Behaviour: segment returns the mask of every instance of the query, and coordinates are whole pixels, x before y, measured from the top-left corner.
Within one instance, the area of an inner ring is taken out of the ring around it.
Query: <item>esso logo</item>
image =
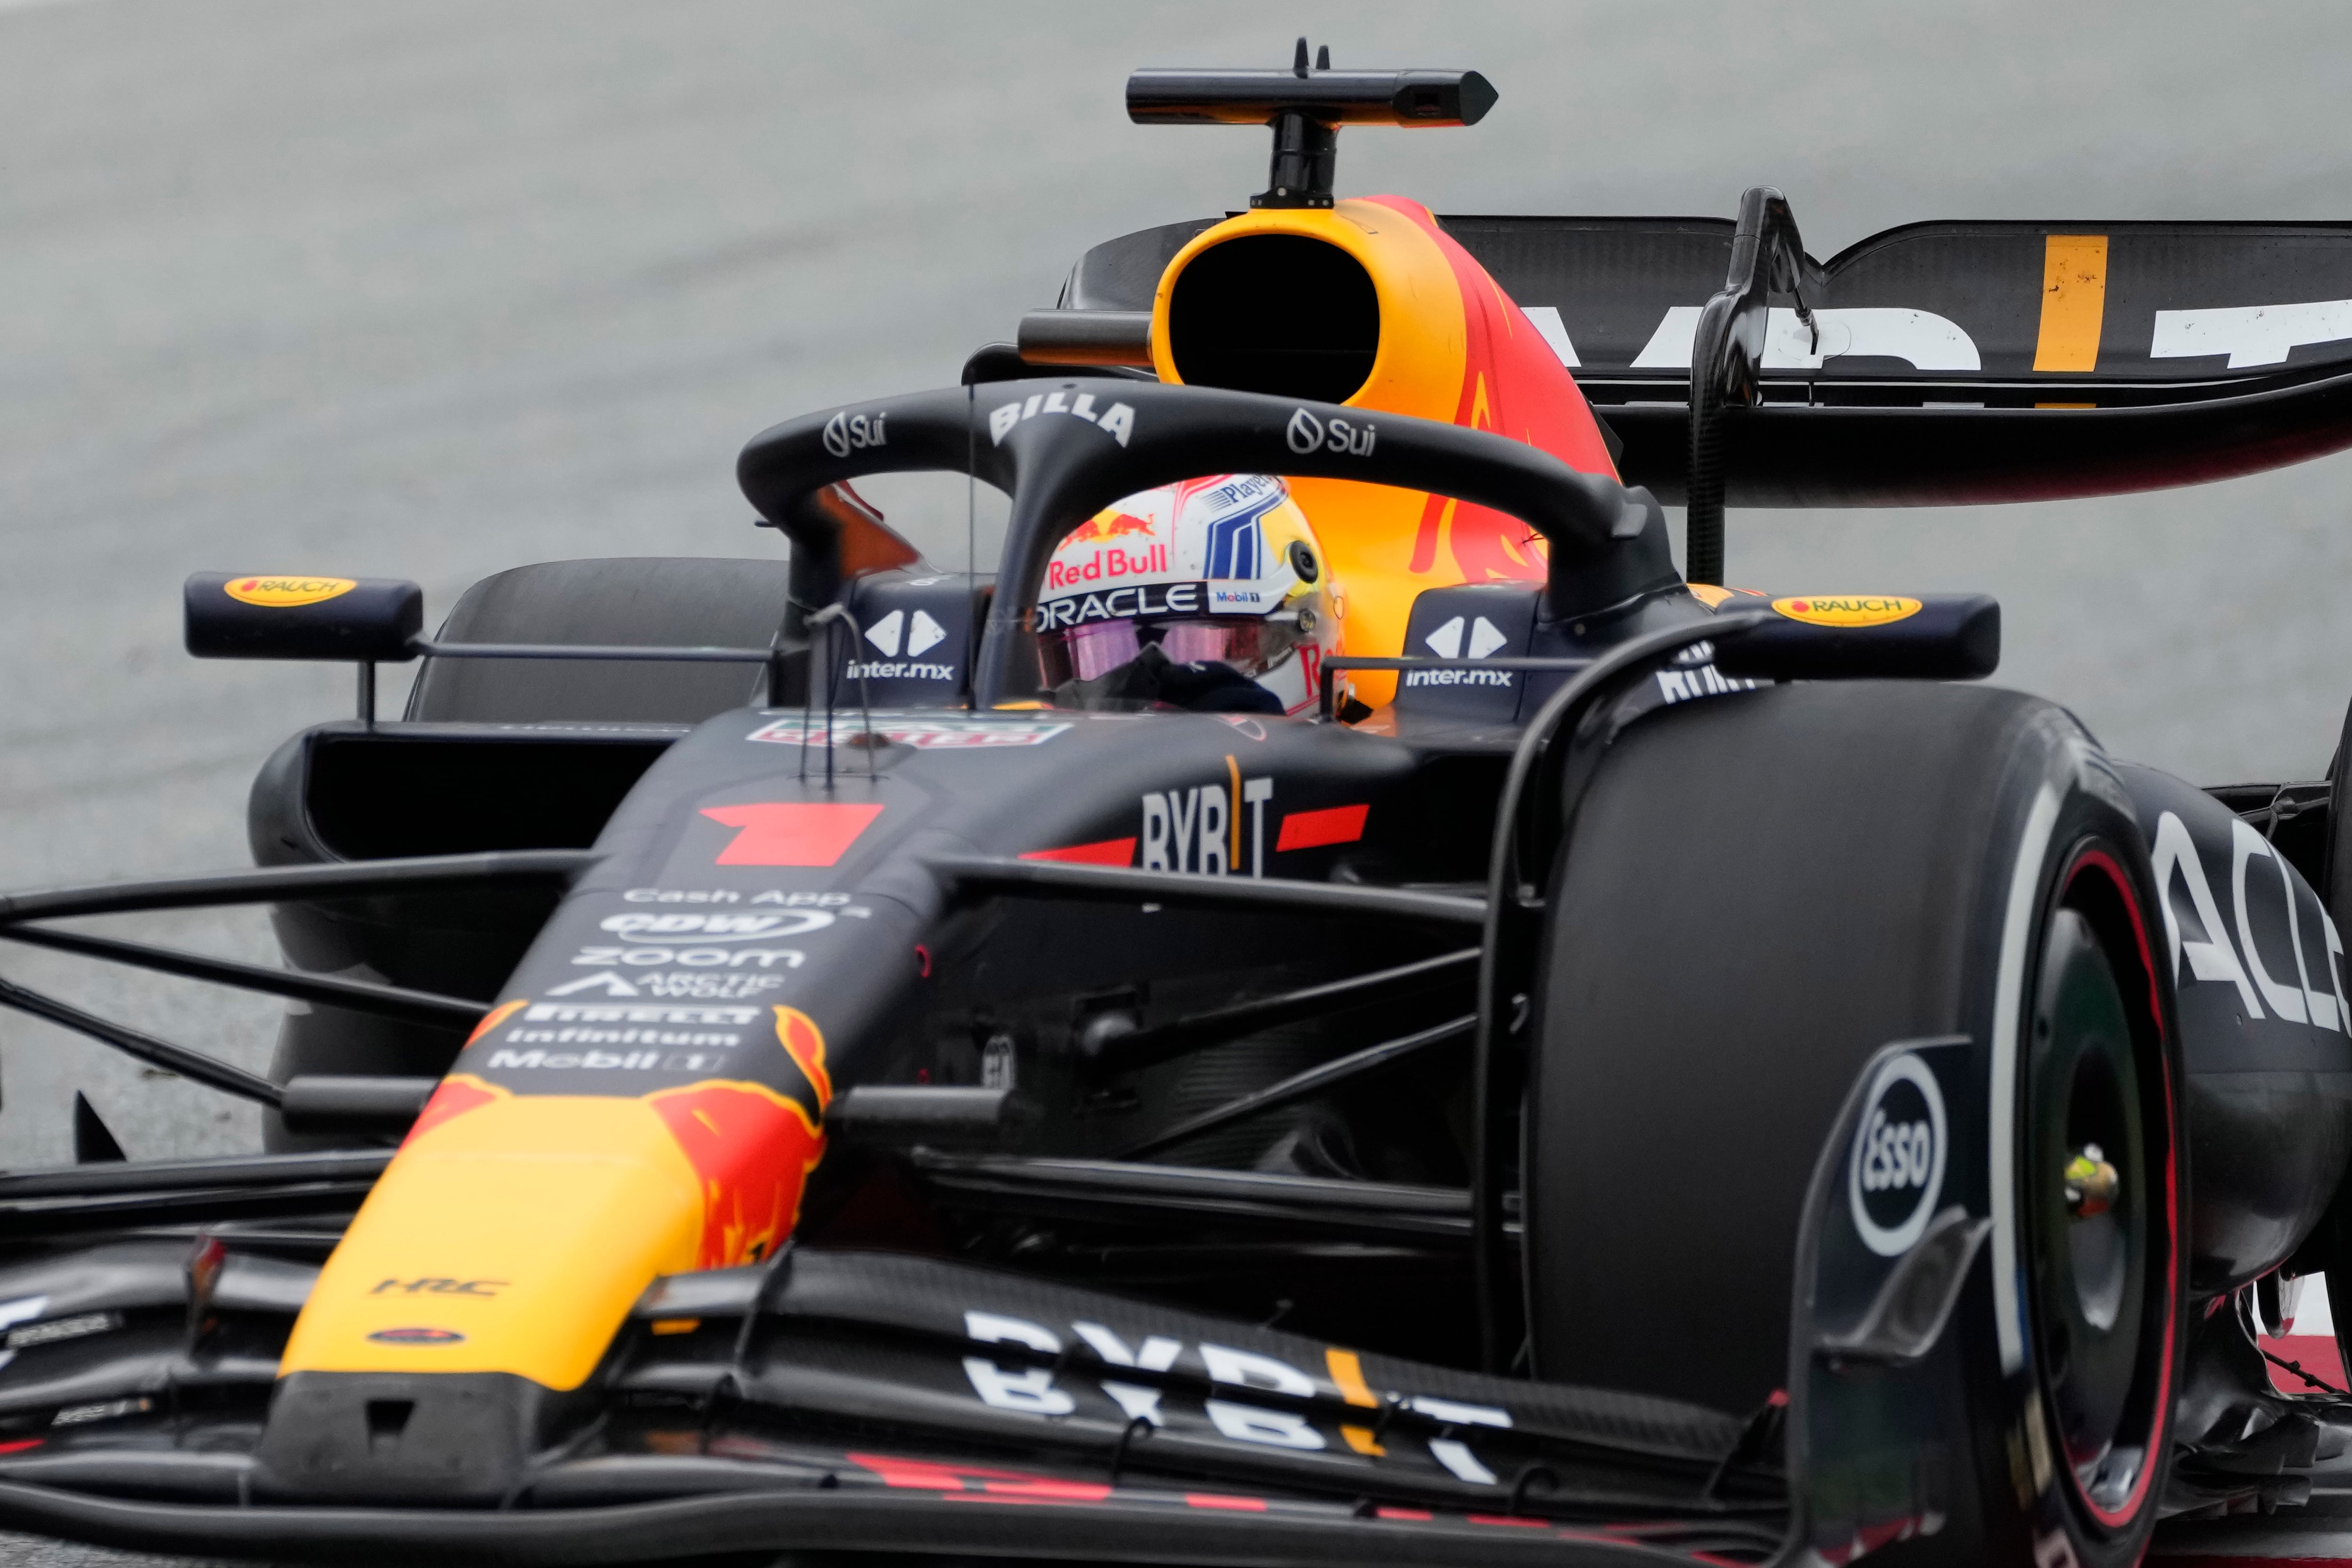
[[[1925,1120],[1905,1122],[1888,1122],[1883,1107],[1875,1114],[1866,1138],[1861,1181],[1865,1193],[1915,1186],[1925,1189],[1930,1174],[1934,1144],[1931,1125]]]
[[[1888,1257],[1900,1256],[1918,1241],[1934,1212],[1946,1171],[1948,1134],[1946,1109],[1935,1075],[1916,1055],[1904,1054],[1883,1065],[1873,1079],[1849,1162],[1849,1202],[1856,1231],[1874,1252]]]

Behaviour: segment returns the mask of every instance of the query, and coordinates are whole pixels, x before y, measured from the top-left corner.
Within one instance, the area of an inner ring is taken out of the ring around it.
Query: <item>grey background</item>
[[[1402,191],[1444,212],[1729,214],[1745,184],[1780,184],[1818,256],[1914,218],[2334,218],[2347,216],[2351,17],[2336,0],[2305,5],[1782,4],[1204,5],[964,5],[274,0],[0,0],[0,887],[238,865],[245,788],[270,748],[301,725],[348,711],[350,676],[338,668],[194,663],[178,650],[178,583],[197,568],[413,576],[437,616],[471,580],[509,565],[564,555],[771,552],[730,480],[735,450],[763,424],[824,404],[950,382],[966,353],[1045,302],[1087,243],[1140,226],[1224,210],[1264,183],[1262,132],[1129,126],[1119,84],[1136,64],[1280,64],[1302,28],[1349,64],[1472,64],[1503,94],[1485,126],[1441,134],[1352,130],[1341,141],[1342,192]],[[1732,580],[1811,592],[1988,588],[2005,601],[2008,682],[2070,703],[2116,752],[2208,781],[2311,775],[2326,764],[2352,682],[2341,605],[2352,575],[2345,459],[2166,495],[2000,510],[1732,514]],[[86,1089],[136,1157],[251,1146],[252,1116],[14,1016],[0,1017],[0,1166],[66,1159],[70,1092]],[[257,1066],[266,1058],[272,1006],[167,980],[112,978],[69,960],[0,951],[0,971]],[[962,564],[962,487],[884,490],[883,504],[946,564]],[[267,928],[251,912],[120,921],[109,928],[268,959]],[[9,1562],[117,1562],[0,1538]]]

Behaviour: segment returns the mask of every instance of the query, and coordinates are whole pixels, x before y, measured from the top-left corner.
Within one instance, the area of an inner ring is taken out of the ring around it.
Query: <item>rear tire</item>
[[[2179,1087],[2168,987],[2158,985],[2142,912],[2157,908],[2146,848],[2126,799],[2072,718],[2047,703],[2000,689],[1907,683],[1812,683],[1665,710],[1619,740],[1580,806],[1554,885],[1537,984],[1526,1150],[1528,1321],[1538,1375],[1689,1399],[1740,1414],[1760,1409],[1790,1382],[1792,1273],[1811,1177],[1847,1094],[1871,1056],[1888,1042],[1963,1035],[1992,1121],[1989,1142],[1954,1156],[1988,1162],[1995,1230],[1946,1335],[1960,1335],[1968,1429],[1942,1436],[1973,1457],[1975,1501],[1946,1542],[2000,1560],[2042,1560],[2054,1529],[2086,1566],[2132,1563],[2154,1525],[2183,1342],[2186,1249],[2175,1141]],[[2113,1206],[2081,1217],[2064,1200],[2069,1163],[2093,1142],[2119,1175]]]
[[[2346,819],[2352,816],[2352,704],[2348,706],[2328,771],[2329,790],[2322,875],[2315,886],[2338,931],[2352,929],[2352,827]],[[2315,1244],[2305,1243],[2322,1270],[2331,1306],[2344,1302],[2345,1310],[2336,1313],[2335,1337],[2341,1362],[2352,1370],[2352,1175],[2340,1184],[2327,1215],[2322,1219]]]
[[[694,558],[615,558],[549,562],[513,569],[479,581],[458,600],[437,634],[441,641],[767,647],[781,626],[787,596],[788,565],[781,561]],[[765,674],[756,666],[712,663],[427,658],[412,690],[404,717],[415,721],[530,723],[541,721],[693,723],[758,700]],[[282,1021],[270,1076],[279,1083],[300,1074],[440,1074],[461,1048],[465,1031],[401,1022],[329,1006],[296,1004]],[[351,945],[341,926],[295,905],[277,915],[288,959],[356,978],[383,980]],[[289,1135],[274,1113],[265,1117],[265,1144],[278,1150],[341,1146],[366,1140]],[[394,983],[432,986],[431,978],[401,974]]]

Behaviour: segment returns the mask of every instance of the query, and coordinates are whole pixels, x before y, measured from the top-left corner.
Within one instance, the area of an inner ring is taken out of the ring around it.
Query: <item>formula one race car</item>
[[[192,653],[355,662],[361,712],[288,742],[253,788],[254,870],[0,899],[0,937],[289,997],[267,1079],[3,982],[0,1000],[269,1109],[266,1154],[129,1162],[85,1105],[77,1166],[0,1176],[0,1525],[105,1542],[285,1561],[602,1562],[799,1550],[1229,1564],[1888,1561],[2126,1565],[2158,1547],[2244,1555],[2352,1463],[2352,1403],[2308,1368],[2282,1393],[2263,1346],[2301,1280],[2351,1272],[2352,1018],[2337,921],[2352,882],[2326,781],[2201,789],[2112,758],[2061,708],[1994,688],[1999,609],[1981,595],[1769,594],[1723,585],[1723,506],[2013,500],[2189,483],[2352,446],[2352,226],[1919,224],[1816,264],[1777,192],[1749,191],[1736,220],[1439,218],[1406,199],[1331,195],[1338,126],[1470,124],[1496,100],[1475,72],[1331,70],[1138,73],[1134,118],[1271,125],[1272,178],[1244,213],[1113,239],[953,388],[816,412],[754,437],[739,477],[790,560],[556,562],[478,584],[429,638],[414,584],[327,576],[204,574],[186,588]],[[928,566],[852,486],[898,470],[949,471],[1011,497],[993,575]],[[58,919],[236,901],[274,907],[284,970],[131,944]],[[374,666],[423,658],[404,718],[374,716]],[[1687,504],[1686,573],[1675,571],[1661,499]]]

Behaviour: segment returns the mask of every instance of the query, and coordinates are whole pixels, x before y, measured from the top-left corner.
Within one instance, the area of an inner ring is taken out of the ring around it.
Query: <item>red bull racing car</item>
[[[2154,1549],[2248,1554],[2351,1482],[2352,1399],[2264,1347],[2305,1283],[2351,1270],[2352,1019],[2338,921],[2352,883],[2328,779],[2201,788],[2114,758],[2063,708],[1995,687],[2000,612],[1985,596],[1730,585],[1725,505],[1922,504],[2110,493],[2239,474],[2352,446],[2352,226],[1921,223],[1815,262],[1777,192],[1749,191],[1735,220],[1437,216],[1405,198],[1333,195],[1338,128],[1475,123],[1496,97],[1475,71],[1340,71],[1301,49],[1288,71],[1140,71],[1127,89],[1135,119],[1272,126],[1269,184],[1242,212],[1110,240],[954,387],[810,413],[752,438],[739,479],[788,558],[553,562],[478,584],[429,637],[415,585],[325,575],[201,573],[186,587],[191,653],[354,663],[361,710],[287,742],[253,787],[250,870],[0,898],[0,938],[281,995],[290,1004],[265,1078],[0,980],[0,1001],[268,1109],[265,1153],[132,1161],[82,1103],[73,1167],[0,1174],[0,1525],[96,1542],[288,1562],[583,1563],[798,1551],[1224,1564],[1937,1562],[2124,1565]],[[934,569],[855,488],[914,469],[960,474],[1011,498],[994,573]],[[268,969],[122,942],[65,918],[234,902],[271,906],[287,963]],[[375,713],[375,666],[423,660],[403,716]],[[1678,573],[1661,501],[1689,509]]]

